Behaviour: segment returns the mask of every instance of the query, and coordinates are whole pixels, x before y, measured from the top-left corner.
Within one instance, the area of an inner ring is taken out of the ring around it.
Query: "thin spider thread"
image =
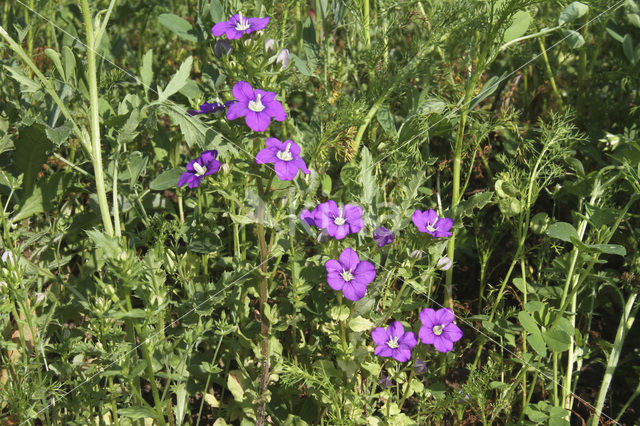
[[[60,397],[54,399],[51,403],[21,424],[25,423],[52,406],[56,402],[70,394],[112,366],[160,333],[165,331],[179,321],[242,279],[261,266],[276,256],[271,256],[238,279],[234,281],[177,319],[170,323],[161,330],[157,331],[149,336],[141,343],[127,352],[120,358],[110,364],[103,370],[90,377]],[[158,92],[146,85],[134,74],[112,62],[95,50],[89,49],[87,45],[42,15],[25,4],[20,0],[15,0],[20,4],[82,45],[136,81],[136,82],[159,96]],[[532,369],[563,389],[568,390],[564,386],[542,371],[519,357],[513,352],[482,331],[454,313],[454,317],[467,325]],[[372,165],[368,170],[374,167],[385,159],[434,127],[442,121],[449,118],[464,105],[460,105],[447,115],[394,150]],[[610,11],[619,8],[625,1],[621,0],[617,4],[610,7],[577,29],[579,30],[595,21]],[[523,68],[541,57],[543,53],[540,53],[497,82],[500,83],[506,80]],[[238,146],[221,133],[210,126],[203,124],[209,129],[215,131],[230,143],[251,156],[249,152]],[[587,406],[595,410],[594,406],[576,394],[572,393],[575,398]],[[423,295],[433,303],[441,308],[445,307],[417,290],[409,283],[416,292]],[[571,35],[568,35],[546,49],[545,53],[554,48]],[[601,411],[601,415],[614,422],[621,424]],[[386,271],[392,272],[373,260],[368,259]],[[172,104],[178,106],[174,101],[167,99]]]
[[[466,103],[456,107],[454,109],[439,120],[401,145],[384,156],[366,169],[368,171],[399,150],[419,137],[423,135],[443,121],[452,117],[464,106],[470,105],[473,101],[472,99]],[[543,53],[538,54],[506,76],[498,80],[496,84],[497,85],[508,79],[525,67],[533,62],[571,36],[573,34],[568,34],[552,45],[545,49]],[[586,26],[599,19],[605,14],[622,6],[625,0],[620,0],[617,4],[610,7],[586,23],[579,27],[576,31],[580,30]]]
[[[136,75],[116,64],[94,49],[90,49],[87,45],[46,17],[31,8],[20,0],[15,1],[27,9],[78,43],[95,54],[102,59],[124,73],[129,77],[146,89],[160,96],[160,94],[149,85],[145,85]],[[211,130],[222,137],[226,141],[246,154],[253,159],[255,157],[241,146],[232,141],[221,132],[201,121],[201,122],[207,130]],[[169,103],[175,106],[181,106],[174,101],[168,98],[164,99]],[[265,166],[275,172],[275,168],[267,163]]]
[[[582,398],[565,387],[560,383],[554,380],[552,376],[547,374],[540,369],[531,364],[506,347],[478,328],[477,328],[465,319],[453,313],[454,317],[462,322],[489,340],[520,361],[525,365],[541,374],[544,377],[561,388],[561,389],[569,391],[570,394],[578,400],[595,411],[595,407],[587,401]],[[421,295],[440,308],[446,308],[446,307],[428,296],[428,295],[415,288],[410,282],[406,282],[416,293]],[[375,264],[383,270],[389,272],[394,273],[371,258],[367,258],[367,260]],[[602,412],[601,411],[600,415],[618,424],[614,419]]]

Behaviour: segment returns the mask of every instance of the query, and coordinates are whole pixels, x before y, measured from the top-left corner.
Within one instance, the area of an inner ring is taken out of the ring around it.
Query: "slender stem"
[[[99,105],[99,101],[97,83],[96,50],[92,16],[89,7],[88,0],[81,0],[82,11],[84,19],[87,42],[87,77],[89,85],[90,99],[90,123],[92,162],[93,162],[97,196],[104,228],[107,235],[113,237],[114,231],[109,211],[105,185],[101,152]]]
[[[596,405],[596,413],[590,420],[591,425],[598,425],[607,393],[613,377],[613,374],[617,366],[622,348],[628,331],[630,330],[633,324],[640,305],[634,303],[639,293],[635,292],[628,299],[622,315],[619,324],[614,342],[613,347],[609,356],[605,372],[600,389]]]
[[[402,296],[408,284],[408,280],[405,279],[399,291],[393,301],[391,306],[389,310],[383,319],[377,325],[383,324],[387,322],[393,313],[399,302],[402,298]]]
[[[161,426],[165,425],[164,415],[155,377],[153,370],[152,356],[148,344],[148,337],[143,333],[141,325],[133,322],[134,328],[140,339],[140,347],[142,352],[143,358],[146,363],[145,371],[151,388],[158,422]],[[128,293],[124,296],[128,311],[132,311],[133,309],[130,294]]]
[[[264,227],[264,202],[260,201],[258,205],[257,212],[258,220],[257,231],[260,249],[262,278],[259,285],[260,313],[262,340],[261,344],[262,366],[261,370],[260,387],[258,402],[256,424],[259,426],[263,426],[265,422],[266,410],[266,398],[265,394],[267,390],[269,379],[270,360],[269,359],[269,324],[265,312],[265,307],[268,301],[268,284],[267,280],[268,256]],[[264,188],[261,180],[258,180],[258,185],[260,200],[262,200],[264,195]]]
[[[369,48],[370,44],[370,0],[363,0],[363,20],[364,32],[366,47]]]
[[[460,121],[459,123],[452,161],[453,163],[452,190],[451,211],[454,212],[461,198],[460,193],[461,170],[462,154],[466,123],[470,102],[476,87],[480,72],[476,71],[472,75],[467,84],[462,104]],[[453,309],[453,297],[452,293],[453,271],[453,267],[446,271],[445,290],[445,306]],[[455,230],[448,242],[447,251],[447,255],[454,263],[455,245]]]
[[[407,381],[403,396],[399,404],[398,409],[401,411],[404,404],[408,396],[411,383],[412,380],[415,374],[415,368],[411,368],[411,372]]]
[[[558,90],[548,58],[545,47],[542,40],[542,37],[537,39],[545,65],[545,67],[552,89],[558,100],[559,105],[562,107],[563,103],[562,97]]]

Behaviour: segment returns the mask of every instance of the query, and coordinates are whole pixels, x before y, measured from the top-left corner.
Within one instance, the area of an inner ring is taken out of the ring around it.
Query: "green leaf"
[[[32,93],[38,91],[41,87],[39,83],[29,78],[23,73],[18,69],[4,64],[4,68],[10,72],[12,78],[18,82],[22,85],[22,91],[28,93]]]
[[[178,71],[176,72],[167,85],[164,90],[161,90],[159,96],[159,100],[163,100],[168,98],[172,95],[179,91],[186,83],[189,77],[191,70],[193,62],[193,57],[189,56],[181,65]]]
[[[133,318],[137,318],[139,319],[146,318],[147,314],[144,310],[137,308],[130,310],[126,312],[118,311],[111,311],[107,313],[107,317],[116,319]]]
[[[636,13],[629,13],[628,12],[627,17],[630,23],[638,28],[640,28],[640,14]]]
[[[352,331],[357,332],[364,332],[372,329],[375,324],[371,321],[362,317],[363,316],[358,316],[353,318],[349,321],[349,327]]]
[[[484,191],[486,192],[477,193],[465,200],[459,203],[454,214],[455,217],[463,218],[464,217],[470,217],[474,215],[474,210],[480,210],[490,202],[495,192],[489,191]]]
[[[147,93],[149,89],[153,79],[153,71],[152,67],[153,61],[153,52],[150,48],[144,55],[142,59],[142,65],[140,71],[141,78],[142,84],[144,88],[145,93]]]
[[[227,20],[224,12],[224,8],[220,0],[211,0],[209,7],[210,16],[215,23],[221,22]]]
[[[67,82],[67,81],[64,70],[62,65],[61,58],[59,52],[49,48],[46,48],[44,53],[54,64],[59,74],[63,81]]]
[[[76,62],[75,55],[69,47],[65,45],[62,49],[62,56],[64,67],[66,79],[67,83],[75,76],[75,72]]]
[[[49,140],[57,146],[61,145],[67,140],[73,129],[73,123],[70,121],[65,121],[62,125],[56,128],[52,128],[48,127],[44,130]]]
[[[521,324],[526,331],[531,334],[540,334],[539,328],[535,320],[528,313],[524,311],[520,311],[518,314],[518,318]]]
[[[310,76],[314,73],[313,72],[311,68],[311,64],[307,61],[301,58],[293,53],[290,53],[290,56],[293,60],[296,67],[300,73],[306,76]]]
[[[89,237],[94,243],[96,248],[102,249],[106,257],[115,257],[119,255],[122,251],[118,242],[115,238],[111,238],[107,236],[101,232],[97,230],[91,230],[86,232]]]
[[[509,42],[525,34],[531,22],[532,18],[530,14],[526,11],[521,10],[514,14],[511,26],[506,29],[504,33],[503,40],[504,44],[505,43]]]
[[[183,39],[192,42],[197,42],[198,39],[193,31],[192,25],[186,20],[180,17],[173,14],[167,13],[159,15],[158,19],[159,23]]]
[[[570,343],[570,337],[567,333],[563,331],[558,328],[553,328],[555,329],[548,330],[543,333],[544,340],[553,352],[563,352],[569,349]]]
[[[153,410],[145,406],[140,406],[138,407],[132,407],[122,408],[117,411],[119,415],[125,417],[135,420],[146,418],[150,418],[155,419],[156,415]]]
[[[244,397],[244,389],[242,377],[242,372],[235,370],[230,372],[227,378],[227,386],[236,401],[243,401]]]
[[[625,247],[617,244],[591,244],[593,245],[588,245],[588,247],[602,253],[623,256],[627,254]]]
[[[563,29],[562,32],[564,36],[563,40],[568,44],[571,49],[578,49],[584,45],[585,41],[582,35],[576,31],[568,29]]]
[[[362,201],[367,205],[372,205],[377,188],[375,177],[373,174],[373,166],[374,164],[373,159],[368,149],[363,146],[361,150],[361,158],[359,174],[360,183],[363,189]]]
[[[570,224],[565,222],[556,222],[548,227],[547,232],[546,230],[547,235],[553,238],[559,239],[566,242],[571,242],[572,238],[578,240],[579,240],[578,234],[574,227]]]
[[[539,331],[538,333],[532,334],[527,335],[527,341],[529,344],[540,357],[545,357],[547,353],[546,349],[546,345],[542,336]]]
[[[589,11],[589,7],[585,4],[577,1],[568,5],[560,14],[558,20],[558,25],[563,25],[573,20],[582,17]]]
[[[185,170],[184,167],[176,167],[163,172],[153,180],[149,184],[150,189],[156,191],[162,191],[171,188],[177,187],[177,184],[180,177]]]
[[[630,34],[626,34],[624,37],[622,42],[623,48],[624,53],[627,59],[633,64],[635,64],[636,60],[633,45],[633,40]]]
[[[397,139],[398,135],[395,123],[392,115],[387,105],[382,105],[378,110],[376,114],[377,120],[383,129],[388,135],[394,139]]]
[[[32,193],[36,177],[46,160],[48,152],[53,146],[46,136],[43,126],[36,124],[21,129],[15,142],[15,165],[19,172],[23,173],[22,191],[24,199]]]
[[[501,76],[494,76],[487,80],[478,94],[472,100],[469,107],[470,109],[474,109],[478,105],[486,98],[492,94],[496,91],[505,74]]]

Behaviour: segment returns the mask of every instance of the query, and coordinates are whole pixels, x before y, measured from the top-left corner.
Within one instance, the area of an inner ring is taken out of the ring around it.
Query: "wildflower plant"
[[[339,2],[236,2],[213,0],[162,3],[38,1],[3,2],[0,24],[0,330],[0,424],[84,424],[88,423],[221,424],[566,424],[578,421],[632,423],[638,375],[628,348],[634,346],[640,270],[638,264],[638,116],[632,105],[640,79],[634,67],[640,60],[633,44],[638,18],[637,0],[591,10],[585,2],[543,4],[529,0],[490,2]],[[603,371],[596,387],[586,378]]]

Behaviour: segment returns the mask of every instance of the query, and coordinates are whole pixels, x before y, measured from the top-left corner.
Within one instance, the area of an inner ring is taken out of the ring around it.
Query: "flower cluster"
[[[227,109],[226,117],[229,121],[244,117],[246,125],[254,132],[265,132],[273,120],[281,122],[287,119],[287,114],[281,102],[276,99],[277,93],[254,88],[247,81],[239,81],[231,88],[234,99],[226,102],[202,103],[198,110],[187,110],[190,116],[213,113]],[[257,164],[273,164],[275,172],[279,179],[286,181],[294,179],[300,169],[305,175],[310,173],[304,161],[300,156],[301,147],[289,139],[283,142],[275,138],[268,138],[265,143],[266,147],[258,153],[255,159]],[[270,18],[248,18],[237,12],[229,20],[216,23],[211,29],[213,36],[218,37],[225,35],[228,40],[240,39],[244,34],[248,34],[265,29]],[[216,160],[217,151],[206,151],[198,158],[189,162],[186,167],[187,171],[182,174],[178,182],[178,187],[188,184],[191,189],[199,186],[203,177],[217,172],[220,168],[220,162]],[[288,49],[283,49],[276,59],[276,63],[281,63],[283,69],[289,64],[289,53]],[[215,47],[220,47],[225,42],[224,50],[228,53],[232,50],[228,41],[218,40]],[[270,50],[276,46],[276,40],[269,39],[265,44],[265,50]],[[221,51],[215,54],[221,56]]]
[[[453,349],[453,343],[462,338],[462,330],[452,322],[455,318],[452,310],[448,308],[443,308],[436,311],[427,307],[420,312],[420,317],[422,324],[418,334],[420,341],[424,344],[431,344],[440,352],[446,353]],[[372,331],[372,339],[377,346],[374,354],[383,357],[392,357],[400,362],[407,362],[411,357],[411,349],[418,344],[414,333],[410,331],[406,332],[400,321],[393,321],[387,329],[379,327]]]

